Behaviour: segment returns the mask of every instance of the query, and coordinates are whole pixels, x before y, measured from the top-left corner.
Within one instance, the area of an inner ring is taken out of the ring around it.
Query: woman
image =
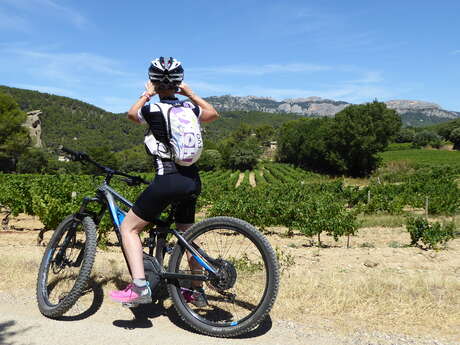
[[[153,181],[139,197],[132,208],[126,215],[121,225],[121,231],[123,246],[132,275],[132,283],[122,290],[110,292],[111,299],[120,302],[139,304],[148,303],[152,301],[150,288],[145,278],[143,259],[143,251],[139,233],[163,211],[171,202],[180,199],[180,203],[175,214],[176,226],[179,231],[185,231],[193,225],[195,218],[196,195],[201,192],[201,182],[196,165],[184,166],[178,165],[172,160],[154,156],[156,175]],[[183,83],[184,71],[180,62],[171,57],[166,59],[162,57],[153,60],[149,68],[149,80],[146,85],[146,90],[128,112],[128,118],[132,121],[139,124],[147,123],[155,139],[166,146],[170,146],[165,121],[159,107],[154,104],[146,104],[153,96],[158,95],[161,103],[174,104],[182,103],[184,107],[191,109],[201,122],[211,122],[217,119],[219,115],[213,106],[194,93],[188,85]],[[200,282],[193,282],[195,292],[193,298],[194,303],[199,306],[203,306],[207,304],[205,296]],[[202,268],[190,257],[189,262],[192,270],[199,270]],[[175,93],[188,97],[191,102],[182,102],[176,98]]]

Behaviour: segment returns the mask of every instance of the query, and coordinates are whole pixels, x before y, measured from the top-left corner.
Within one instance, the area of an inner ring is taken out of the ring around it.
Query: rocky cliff
[[[347,106],[349,103],[324,99],[317,97],[313,97],[293,99],[287,99],[282,101],[278,101],[272,98],[264,97],[253,97],[255,96],[239,97],[227,95],[225,96],[213,96],[206,99],[215,106],[218,110],[225,111],[243,110],[244,111],[257,111],[273,113],[292,113],[307,116],[332,116]]]
[[[333,116],[338,112],[347,107],[350,103],[315,97],[288,99],[278,101],[272,98],[248,96],[249,97],[239,97],[227,95],[225,96],[214,96],[206,99],[215,106],[219,111],[259,111],[273,113],[291,113],[306,116]],[[393,100],[385,102],[389,108],[396,110],[400,115],[405,125],[418,126],[447,121],[453,119],[460,117],[460,113],[458,112],[444,110],[439,105],[423,101],[407,100]]]
[[[41,110],[33,110],[35,111],[31,111],[27,112],[27,118],[25,123],[24,124],[25,127],[28,128],[30,137],[31,137],[33,145],[36,147],[42,147],[41,134],[42,132],[40,116],[42,114]]]

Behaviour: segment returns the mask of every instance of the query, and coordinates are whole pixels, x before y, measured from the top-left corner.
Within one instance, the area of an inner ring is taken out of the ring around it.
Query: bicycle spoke
[[[234,285],[222,290],[211,281],[206,282],[205,291],[208,305],[204,307],[197,307],[192,302],[187,305],[198,317],[212,323],[225,323],[239,322],[253,312],[258,306],[263,298],[266,285],[266,277],[263,257],[253,242],[247,237],[232,229],[213,229],[213,231],[205,232],[193,240],[209,257],[231,266],[226,273],[230,275],[235,274],[230,280],[235,279]],[[185,254],[183,256],[178,269],[182,272],[190,272],[189,264]],[[180,282],[184,288],[191,288],[194,283],[184,281]]]

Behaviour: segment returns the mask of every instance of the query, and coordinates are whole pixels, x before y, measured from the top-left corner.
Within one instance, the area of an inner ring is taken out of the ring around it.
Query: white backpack
[[[177,164],[184,166],[189,166],[196,162],[200,157],[203,147],[203,143],[200,124],[197,117],[191,108],[185,106],[183,104],[154,103],[159,109],[165,120],[167,135],[170,145],[166,145],[155,139],[150,129],[144,139],[145,144],[151,154],[166,159],[171,159]]]

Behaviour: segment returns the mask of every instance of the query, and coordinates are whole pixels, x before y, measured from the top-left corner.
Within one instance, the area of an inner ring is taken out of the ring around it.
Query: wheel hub
[[[215,288],[219,290],[227,290],[233,287],[236,281],[237,277],[237,272],[234,266],[231,262],[224,260],[218,259],[216,264],[219,268],[218,267],[218,272],[215,278],[210,281],[211,285]]]

